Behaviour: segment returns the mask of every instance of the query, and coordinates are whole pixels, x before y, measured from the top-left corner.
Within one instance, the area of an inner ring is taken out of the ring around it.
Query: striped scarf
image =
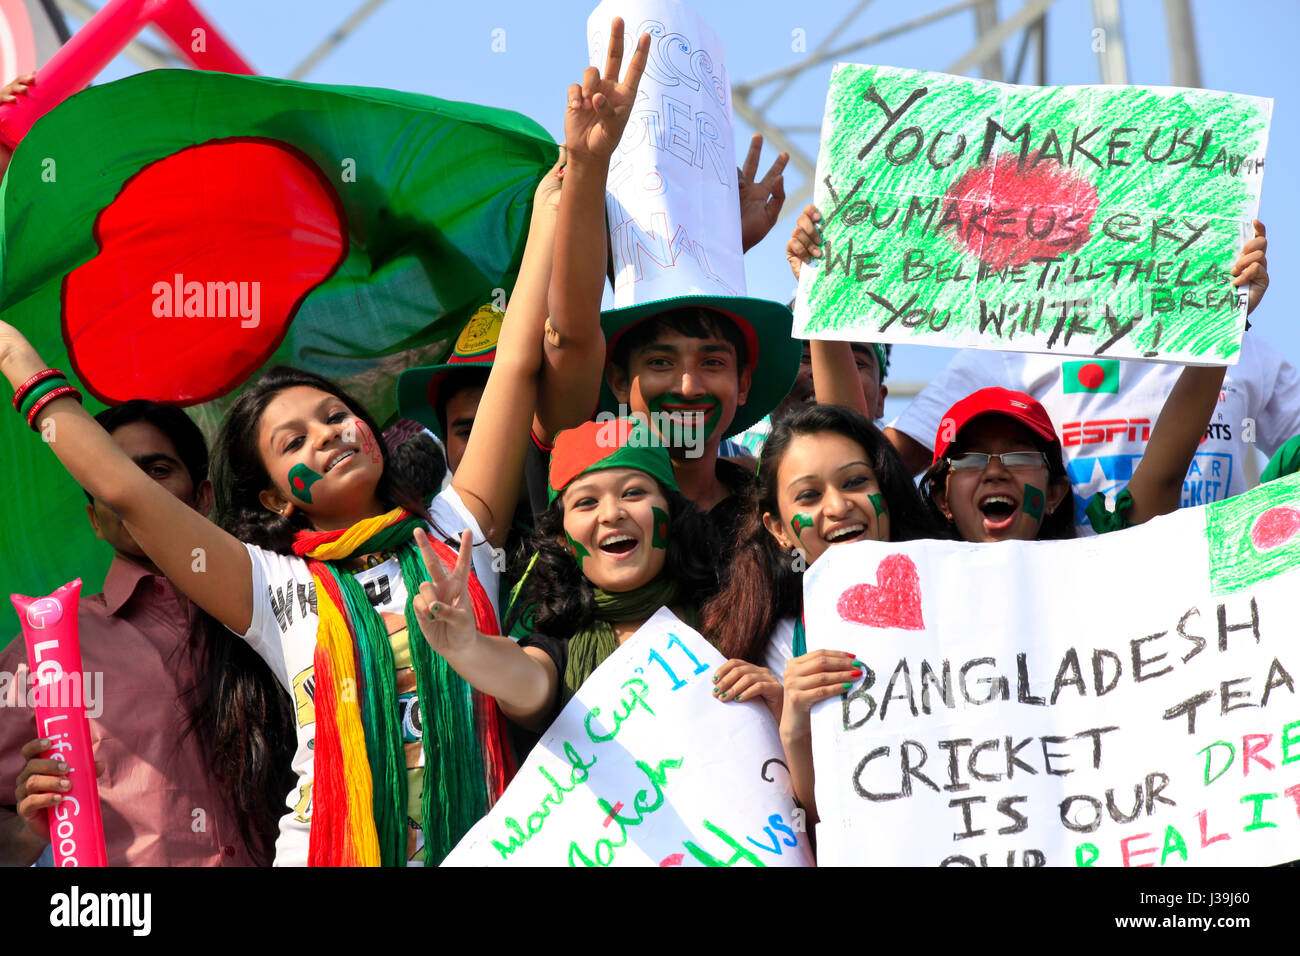
[[[400,508],[334,532],[299,532],[293,544],[294,553],[306,558],[317,588],[319,620],[314,661],[316,731],[309,866],[403,866],[407,855],[407,780],[392,650],[384,623],[355,577],[340,565],[351,557],[392,550],[398,559],[407,593],[406,612],[410,652],[417,679],[424,761],[422,812],[425,864],[437,865],[501,794],[515,769],[504,720],[493,699],[473,690],[425,641],[412,611],[412,599],[428,576],[412,535],[420,520]],[[469,588],[478,629],[488,635],[499,634],[494,610],[477,576],[470,574]],[[449,573],[458,557],[446,544],[431,537],[431,545]]]

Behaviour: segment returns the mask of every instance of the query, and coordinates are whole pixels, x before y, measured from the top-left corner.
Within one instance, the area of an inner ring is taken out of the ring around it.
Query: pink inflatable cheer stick
[[[49,810],[50,837],[56,866],[107,866],[107,859],[95,767],[82,689],[83,679],[78,626],[78,604],[81,582],[79,578],[41,599],[11,594],[11,600],[19,615],[27,648],[30,673],[35,682],[34,704],[38,736],[53,741],[52,748],[41,756],[46,759],[60,758],[68,764],[71,786],[57,806]]]

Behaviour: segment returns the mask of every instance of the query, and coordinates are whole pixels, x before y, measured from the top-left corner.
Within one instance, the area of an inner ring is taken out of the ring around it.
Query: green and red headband
[[[646,473],[655,479],[665,488],[678,491],[669,454],[661,439],[641,420],[630,418],[618,418],[584,423],[580,426],[562,431],[556,438],[551,456],[548,485],[548,504],[553,502],[574,479],[587,472],[615,468],[633,468]]]

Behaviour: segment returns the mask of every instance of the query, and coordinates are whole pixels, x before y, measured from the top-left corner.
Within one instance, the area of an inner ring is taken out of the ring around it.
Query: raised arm
[[[1130,524],[1139,524],[1159,515],[1173,512],[1179,507],[1184,481],[1196,450],[1202,440],[1218,399],[1227,368],[1187,366],[1181,373],[1154,426],[1147,448],[1127,487],[1134,503],[1127,517]],[[1246,243],[1230,272],[1233,286],[1248,285],[1248,316],[1259,303],[1268,285],[1265,226],[1256,220],[1254,238]]]
[[[183,593],[224,625],[241,634],[250,626],[253,607],[250,558],[242,543],[167,491],[137,466],[74,397],[60,397],[44,405],[37,424],[48,445],[74,480],[118,515],[149,558]],[[0,321],[0,371],[14,389],[47,366],[17,329]]]
[[[559,430],[585,422],[596,409],[605,361],[605,340],[600,325],[600,305],[608,255],[608,241],[605,220],[605,190],[610,159],[625,129],[648,56],[649,36],[642,34],[622,84],[618,79],[624,53],[623,20],[616,18],[612,25],[604,75],[588,66],[580,83],[569,86],[565,125],[567,163],[556,232],[554,262],[549,291],[550,318],[546,325],[543,368],[539,386],[535,432],[547,444]]]
[[[451,483],[495,547],[504,545],[520,489],[530,427],[537,402],[538,377],[541,364],[541,342],[547,314],[547,291],[550,279],[557,210],[562,193],[561,180],[568,181],[560,161],[550,170],[537,189],[527,242],[516,285],[506,307],[495,356],[464,455]]]
[[[1136,525],[1178,509],[1187,472],[1197,448],[1205,433],[1219,395],[1226,369],[1222,366],[1212,367],[1189,366],[1184,368],[1168,397],[1152,431],[1147,447],[1127,487],[1134,503],[1127,516],[1128,524]]]
[[[839,405],[859,412],[870,420],[875,414],[868,408],[858,375],[856,362],[850,342],[814,339],[810,343],[814,389],[818,404]],[[819,210],[810,203],[801,213],[786,248],[787,261],[797,281],[800,275],[802,264],[822,256],[820,231],[817,224],[822,219]]]

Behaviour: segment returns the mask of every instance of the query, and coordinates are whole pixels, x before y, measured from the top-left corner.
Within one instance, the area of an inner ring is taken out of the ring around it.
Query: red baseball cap
[[[1061,460],[1061,450],[1059,440],[1049,415],[1040,403],[1027,394],[998,387],[989,387],[977,391],[954,404],[941,420],[936,437],[932,464],[943,458],[960,433],[973,419],[989,415],[1001,415],[1022,423],[1037,435],[1054,446],[1056,458]]]

